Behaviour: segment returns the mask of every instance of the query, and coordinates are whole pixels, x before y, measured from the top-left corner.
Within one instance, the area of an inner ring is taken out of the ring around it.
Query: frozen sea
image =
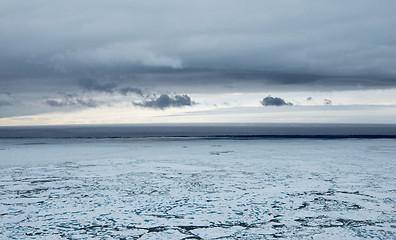
[[[110,138],[105,137],[89,138],[51,137],[45,136],[12,138],[4,133],[0,141],[0,239],[396,239],[396,138],[283,138],[209,137],[132,137]]]

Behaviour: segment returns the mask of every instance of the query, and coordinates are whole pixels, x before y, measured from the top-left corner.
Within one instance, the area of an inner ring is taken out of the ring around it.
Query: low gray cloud
[[[143,91],[140,89],[138,88],[127,87],[119,89],[119,92],[123,95],[125,96],[129,93],[133,93],[139,96],[143,96]]]
[[[310,101],[312,100],[312,97],[309,97],[305,100]]]
[[[9,102],[4,100],[0,100],[0,107],[5,106],[9,106],[12,104]]]
[[[116,83],[99,83],[93,80],[89,79],[84,79],[79,81],[79,85],[82,89],[90,91],[104,92],[107,93],[113,93],[114,89],[118,86],[117,85]]]
[[[324,104],[327,105],[332,105],[332,101],[328,99],[324,99]]]
[[[94,108],[98,107],[98,104],[92,99],[91,98],[87,99],[82,98],[74,94],[64,94],[64,97],[60,99],[49,99],[45,101],[46,104],[52,107],[61,107],[59,108],[68,107],[79,107]]]
[[[89,91],[102,92],[111,94],[115,92],[119,92],[121,94],[125,96],[129,93],[133,93],[139,96],[143,96],[143,92],[140,88],[130,87],[124,87],[119,89],[115,89],[118,87],[118,84],[114,82],[103,82],[103,83],[99,81],[90,79],[85,79],[78,81],[78,86],[84,90]]]
[[[289,102],[285,102],[285,100],[281,98],[277,97],[266,96],[261,102],[262,105],[265,106],[292,106],[293,104]]]
[[[178,107],[191,106],[195,104],[188,95],[180,95],[170,96],[166,94],[163,94],[156,98],[150,100],[146,100],[142,102],[134,102],[133,104],[136,106],[147,108],[162,109],[173,107]]]
[[[18,98],[9,92],[0,92],[0,107],[13,106],[14,106],[19,103],[19,102]]]

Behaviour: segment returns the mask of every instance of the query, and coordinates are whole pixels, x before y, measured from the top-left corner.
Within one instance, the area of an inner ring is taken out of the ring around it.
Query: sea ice
[[[90,140],[84,139],[29,139],[2,139],[0,143],[0,239],[87,239],[91,238],[138,239],[273,239],[277,238],[350,239],[372,238],[377,239],[394,239],[396,235],[396,160],[396,141],[351,139],[327,140],[293,139],[271,140],[147,140],[113,139]]]

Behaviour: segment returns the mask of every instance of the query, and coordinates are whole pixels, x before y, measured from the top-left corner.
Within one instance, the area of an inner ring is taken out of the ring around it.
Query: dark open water
[[[183,124],[179,125],[173,124],[167,125],[87,125],[53,126],[7,127],[0,127],[0,138],[136,138],[159,137],[185,137],[208,138],[235,138],[239,139],[260,138],[363,138],[396,138],[396,124],[260,124],[246,124],[232,125],[228,124],[216,125],[191,125]]]

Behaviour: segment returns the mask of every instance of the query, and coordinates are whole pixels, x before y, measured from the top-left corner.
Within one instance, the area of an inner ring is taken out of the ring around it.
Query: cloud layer
[[[25,2],[2,0],[0,11],[0,30],[1,34],[0,55],[0,89],[13,95],[0,98],[0,115],[16,115],[28,112],[45,112],[63,108],[94,108],[102,98],[110,106],[114,99],[124,104],[134,102],[136,106],[159,109],[194,105],[189,96],[204,94],[241,93],[279,94],[306,91],[310,92],[385,89],[396,89],[396,31],[393,31],[396,20],[396,1],[379,1],[371,0],[349,1],[336,0],[329,2],[310,0],[282,1],[274,0],[254,0],[247,2],[234,0],[202,1],[188,2],[180,0],[159,1],[91,0],[76,2],[42,0]],[[163,92],[184,93],[189,95],[162,95],[155,99],[137,100]],[[263,103],[276,105],[278,100],[274,98]],[[69,93],[75,97],[57,96],[59,92]]]
[[[2,18],[0,29],[2,36],[0,63],[0,87],[15,90],[22,85],[35,83],[37,87],[61,86],[65,88],[71,88],[82,79],[93,78],[102,85],[94,85],[82,81],[86,89],[111,91],[112,85],[103,86],[108,82],[131,85],[138,88],[171,86],[180,88],[193,87],[194,91],[207,92],[203,84],[219,89],[228,84],[244,91],[255,91],[260,84],[277,86],[281,89],[308,88],[352,89],[357,86],[365,88],[379,88],[396,87],[394,64],[396,60],[396,32],[392,31],[395,20],[396,2],[371,0],[319,2],[311,0],[299,0],[285,3],[273,0],[244,2],[230,0],[189,2],[172,0],[165,4],[160,1],[141,2],[137,1],[86,1],[72,4],[68,1],[56,1],[42,0],[38,2],[22,3],[4,0],[0,12]]]

